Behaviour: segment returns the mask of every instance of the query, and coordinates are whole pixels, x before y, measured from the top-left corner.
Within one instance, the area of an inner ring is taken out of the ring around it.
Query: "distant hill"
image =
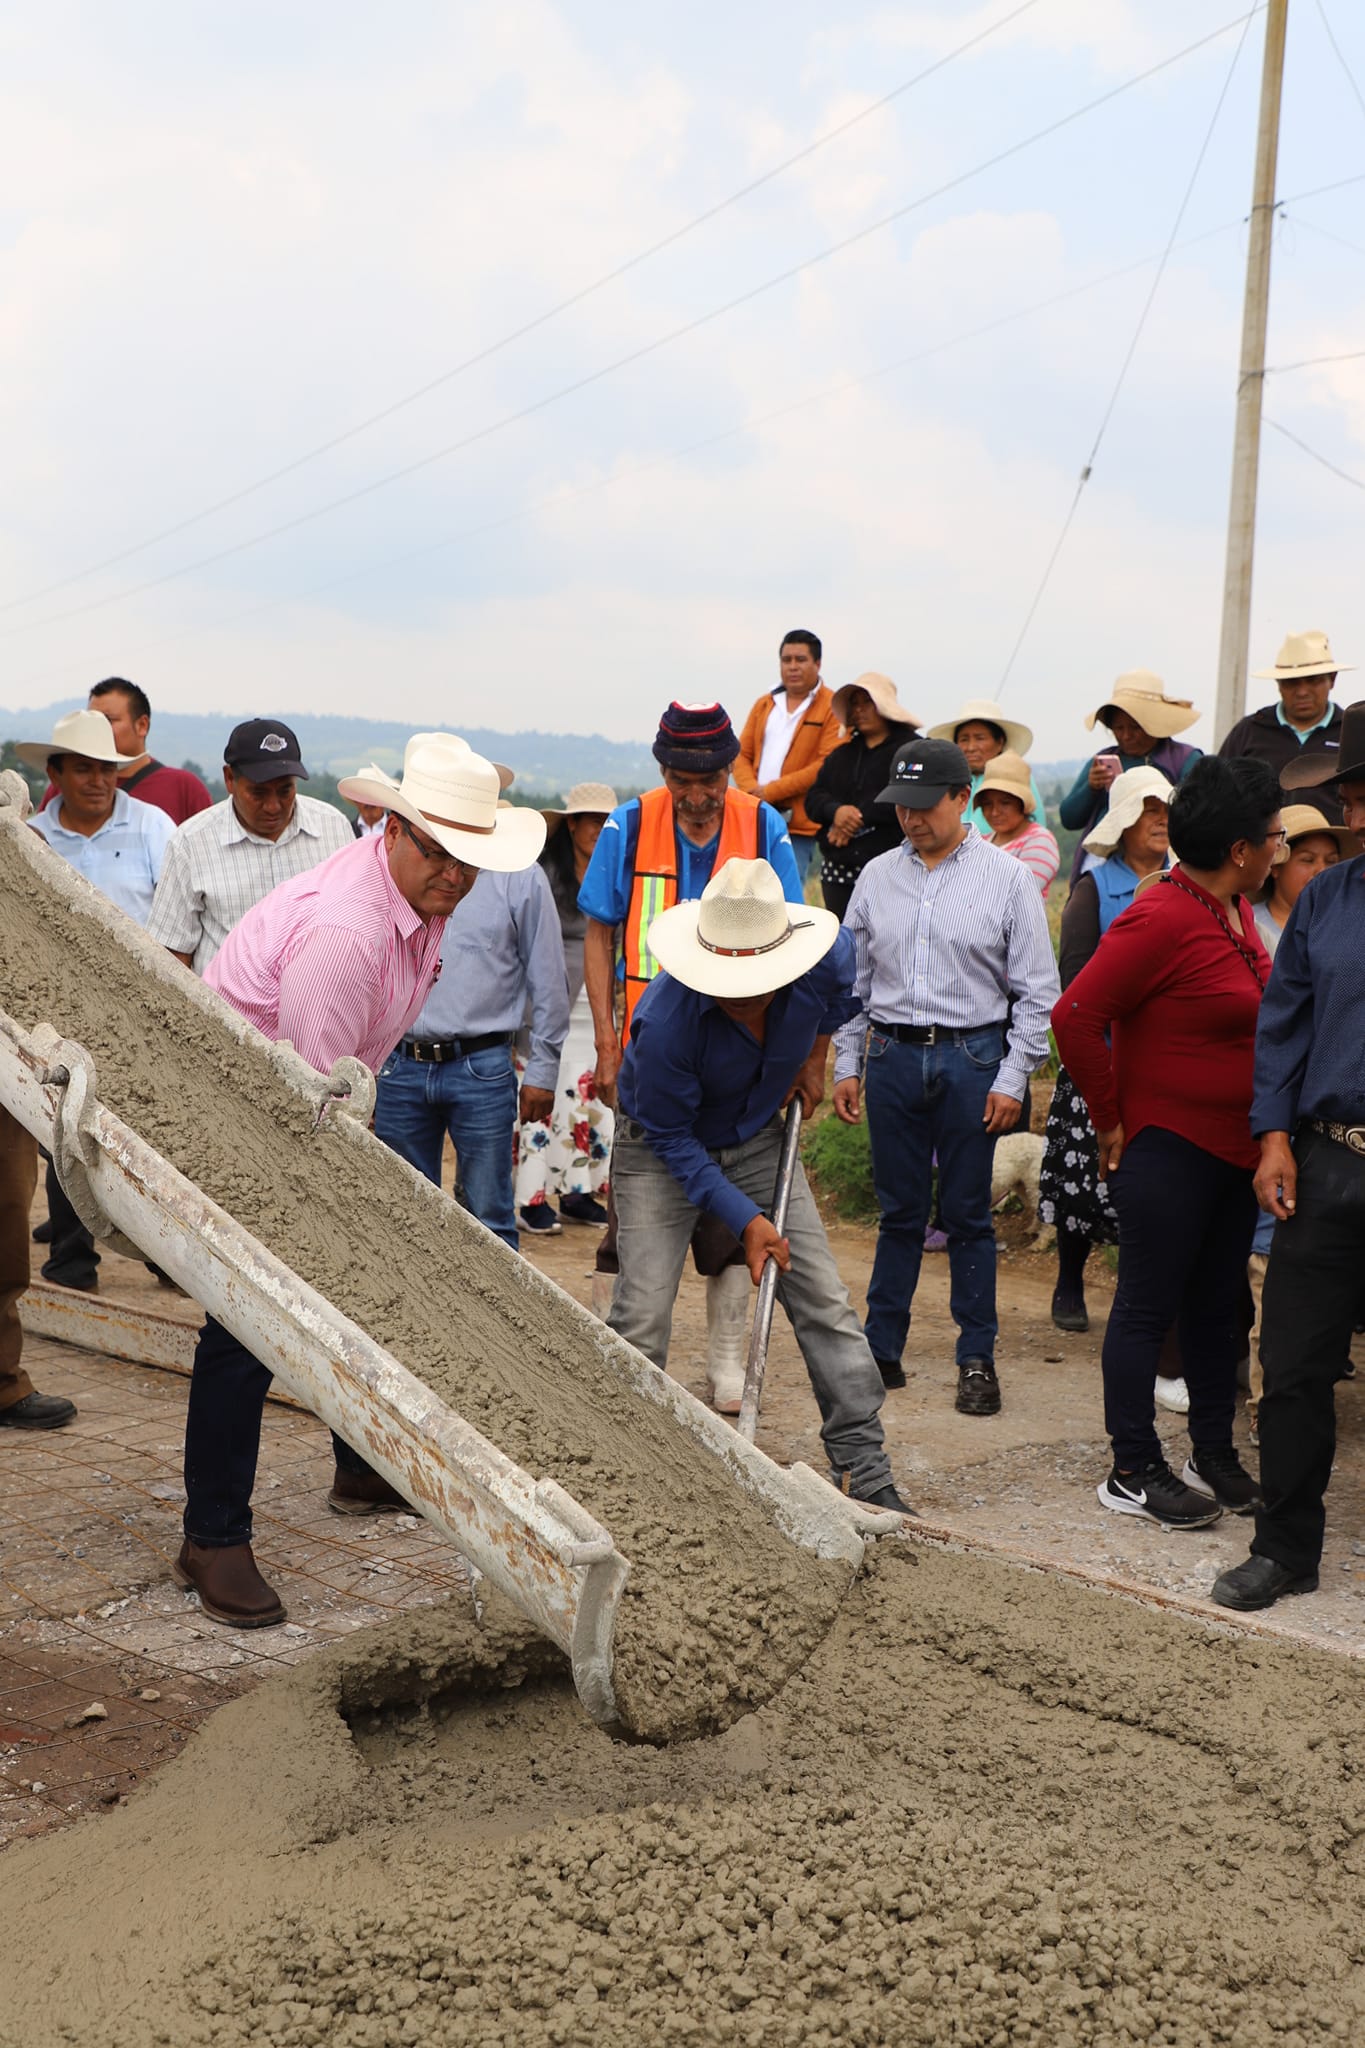
[[[605,780],[623,791],[635,791],[656,783],[659,774],[647,740],[631,742],[610,741],[598,735],[551,734],[535,731],[508,733],[462,725],[457,728],[476,750],[515,768],[519,788],[561,795],[577,781]],[[280,714],[298,734],[308,767],[337,777],[373,761],[395,774],[399,769],[412,724],[333,715],[284,712]],[[253,713],[248,709],[233,713],[155,712],[150,741],[155,756],[174,765],[194,761],[213,778],[221,765],[223,743],[235,723]],[[37,709],[0,710],[0,741],[38,739],[50,733],[57,716],[84,705],[84,697],[68,698]]]

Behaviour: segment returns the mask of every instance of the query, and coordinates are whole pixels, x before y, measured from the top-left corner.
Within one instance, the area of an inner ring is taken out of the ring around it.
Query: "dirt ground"
[[[205,1621],[168,1575],[178,1536],[185,1381],[41,1337],[29,1340],[29,1366],[44,1389],[72,1394],[82,1411],[75,1427],[46,1437],[0,1437],[0,1841],[45,1830],[123,1798],[215,1708],[270,1673],[393,1613],[452,1595],[469,1598],[469,1579],[459,1558],[416,1516],[345,1522],[325,1511],[331,1448],[320,1424],[287,1404],[268,1406],[258,1496],[258,1553],[285,1593],[291,1616],[286,1630],[232,1632]],[[1179,1535],[1100,1510],[1093,1493],[1107,1466],[1097,1360],[1112,1277],[1098,1260],[1090,1279],[1092,1331],[1085,1337],[1056,1333],[1048,1315],[1053,1263],[1047,1254],[1002,1247],[1000,1282],[1002,1415],[984,1420],[956,1415],[946,1257],[927,1257],[907,1361],[910,1385],[887,1396],[883,1413],[898,1485],[923,1518],[918,1540],[970,1547],[1088,1578],[1222,1620],[1205,1598],[1215,1573],[1244,1554],[1250,1527],[1232,1516],[1208,1530]],[[1360,1381],[1338,1388],[1340,1435],[1321,1591],[1258,1618],[1263,1632],[1360,1656],[1365,1645],[1365,1395]],[[800,1355],[779,1310],[758,1443],[776,1459],[821,1465],[817,1418]],[[590,1303],[595,1232],[566,1227],[562,1237],[527,1242],[526,1255],[582,1303]],[[675,1316],[672,1371],[705,1398],[704,1287],[689,1270]],[[106,1254],[101,1294],[197,1326],[195,1305],[158,1287],[142,1267]],[[841,1269],[860,1305],[875,1241],[873,1230],[835,1224],[830,1234]],[[1158,1418],[1174,1462],[1185,1454],[1179,1417]],[[97,1703],[106,1718],[76,1719]],[[1003,1239],[1023,1233],[1005,1217]]]

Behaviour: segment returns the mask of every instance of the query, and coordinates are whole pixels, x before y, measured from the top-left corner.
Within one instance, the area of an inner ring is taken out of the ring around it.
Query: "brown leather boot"
[[[186,1538],[172,1570],[177,1583],[198,1593],[201,1610],[215,1621],[237,1628],[264,1627],[284,1623],[288,1614],[278,1595],[258,1571],[250,1543],[219,1547],[201,1546]]]
[[[360,1473],[348,1472],[338,1465],[335,1469],[333,1485],[327,1497],[327,1505],[335,1513],[352,1516],[370,1515],[385,1512],[412,1512],[410,1505],[380,1474],[369,1469]]]

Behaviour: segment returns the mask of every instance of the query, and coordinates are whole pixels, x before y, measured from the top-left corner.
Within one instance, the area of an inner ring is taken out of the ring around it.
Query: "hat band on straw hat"
[[[814,920],[807,919],[789,923],[787,927],[777,938],[759,945],[747,947],[731,947],[717,945],[707,939],[698,926],[695,935],[699,944],[709,953],[722,957],[735,959],[750,958],[771,953],[790,941],[797,931],[814,929]]]

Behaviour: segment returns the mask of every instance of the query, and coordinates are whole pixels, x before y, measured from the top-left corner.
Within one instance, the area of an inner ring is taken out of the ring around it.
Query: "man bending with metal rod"
[[[608,1323],[662,1369],[667,1360],[675,1295],[699,1211],[710,1211],[740,1239],[755,1287],[770,1257],[779,1269],[777,1290],[802,1352],[821,1413],[821,1433],[835,1484],[869,1505],[908,1513],[894,1486],[879,1415],[884,1387],[838,1271],[802,1168],[797,1167],[784,1238],[769,1219],[781,1146],[781,1107],[798,1089],[807,1114],[822,1099],[829,1034],[855,1013],[853,943],[830,912],[786,903],[778,875],[765,860],[733,858],[719,870],[700,898],[661,912],[650,926],[650,947],[663,970],[640,997],[620,1072],[613,1168],[620,1268]]]

